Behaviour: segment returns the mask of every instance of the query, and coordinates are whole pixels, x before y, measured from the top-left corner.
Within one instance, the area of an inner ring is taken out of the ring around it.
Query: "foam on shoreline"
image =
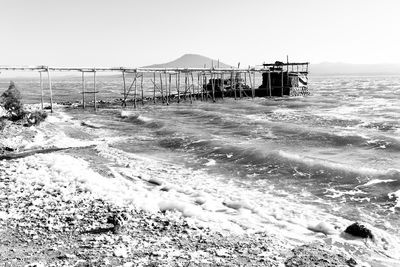
[[[226,233],[247,234],[257,232],[273,233],[279,237],[288,240],[292,246],[321,239],[326,242],[358,251],[361,255],[370,250],[369,246],[383,254],[389,254],[393,257],[398,257],[398,242],[386,233],[367,224],[378,237],[377,242],[367,244],[360,240],[346,240],[339,233],[352,222],[324,212],[315,206],[298,203],[294,196],[279,197],[272,192],[253,189],[244,183],[240,185],[227,177],[211,175],[201,170],[187,169],[182,165],[125,152],[111,146],[113,140],[108,140],[100,136],[89,141],[69,137],[63,131],[64,127],[75,127],[82,131],[96,131],[97,129],[83,126],[79,123],[61,115],[53,115],[49,122],[61,127],[49,127],[44,124],[34,144],[39,145],[54,146],[73,145],[80,146],[91,142],[95,146],[96,156],[112,162],[108,166],[111,178],[93,170],[87,160],[63,152],[31,157],[17,161],[18,167],[26,182],[37,180],[45,183],[50,180],[77,183],[87,190],[122,207],[128,205],[151,212],[175,210],[196,224]],[[35,164],[39,167],[24,172],[23,164]],[[339,230],[325,238],[324,229],[334,229]]]

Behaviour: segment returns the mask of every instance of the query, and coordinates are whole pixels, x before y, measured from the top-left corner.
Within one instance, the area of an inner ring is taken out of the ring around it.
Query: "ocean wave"
[[[385,169],[385,170],[367,167],[350,165],[342,163],[316,158],[306,156],[280,150],[279,149],[278,154],[281,157],[304,164],[310,166],[319,166],[335,170],[339,170],[347,172],[356,173],[364,175],[385,176],[398,175],[400,172],[400,170],[396,169]]]

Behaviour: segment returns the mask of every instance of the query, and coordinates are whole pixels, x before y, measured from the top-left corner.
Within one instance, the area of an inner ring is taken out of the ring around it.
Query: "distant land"
[[[201,55],[195,54],[184,54],[184,55],[175,60],[166,63],[160,64],[155,64],[147,66],[143,66],[146,68],[204,68],[202,67],[210,68],[213,63],[213,67],[218,67],[218,60],[212,59]],[[219,67],[222,68],[230,68],[233,67],[229,65],[222,62],[219,62]]]
[[[310,64],[309,70],[311,75],[373,75],[388,74],[386,75],[399,74],[400,76],[400,64],[359,64],[339,63],[323,62],[325,63]]]
[[[360,75],[399,74],[400,76],[400,64],[356,64],[344,63],[325,62],[321,63],[311,63],[309,69],[311,75]],[[201,68],[203,67],[210,68],[212,63],[216,68],[219,60],[196,54],[186,54],[176,59],[166,63],[149,65],[143,67],[154,68]],[[231,68],[232,66],[219,61],[219,66],[222,68]],[[260,63],[258,62],[254,62],[254,66]]]

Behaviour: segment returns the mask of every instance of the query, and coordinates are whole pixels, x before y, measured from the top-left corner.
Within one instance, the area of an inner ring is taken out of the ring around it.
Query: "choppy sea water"
[[[168,105],[146,105],[135,110],[128,106],[122,117],[120,109],[100,109],[95,113],[91,110],[71,109],[66,112],[75,119],[101,126],[104,135],[124,137],[112,145],[114,149],[165,160],[208,175],[203,179],[197,175],[193,175],[193,180],[180,181],[172,177],[170,182],[181,183],[201,192],[192,198],[195,203],[199,197],[217,199],[232,207],[241,205],[240,215],[231,217],[236,210],[220,210],[241,227],[259,229],[273,225],[277,231],[281,228],[294,233],[293,239],[300,239],[305,236],[313,238],[316,234],[306,228],[323,221],[342,229],[351,223],[357,221],[369,224],[376,233],[377,239],[375,243],[367,245],[377,256],[390,259],[400,259],[400,218],[400,76],[383,76],[365,77],[336,76],[332,77],[310,77],[311,96],[304,97],[243,99],[239,100],[229,99],[219,100],[215,103],[196,101],[191,105],[189,101]],[[80,80],[73,78],[55,80],[55,101],[79,100]],[[121,97],[121,81],[117,78],[104,78],[100,83],[101,92],[97,98],[107,100]],[[25,96],[25,102],[38,102],[37,80],[20,80],[17,84]],[[351,251],[352,242],[343,238],[341,246]],[[341,242],[341,237],[326,242]],[[2,80],[0,84],[5,89],[7,84]],[[150,82],[145,80],[145,86],[150,86]],[[213,213],[219,214],[215,207]]]

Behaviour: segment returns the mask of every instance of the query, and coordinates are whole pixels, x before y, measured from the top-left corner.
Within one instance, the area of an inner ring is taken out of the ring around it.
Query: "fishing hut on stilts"
[[[152,68],[127,68],[123,67],[113,68],[59,68],[44,66],[30,66],[24,67],[0,66],[0,71],[35,71],[39,73],[39,81],[41,105],[42,109],[50,109],[53,113],[54,94],[53,96],[52,73],[57,72],[74,72],[81,73],[81,82],[80,91],[81,99],[79,103],[83,109],[87,108],[89,103],[96,111],[99,106],[118,105],[124,108],[130,106],[134,108],[148,104],[161,104],[168,105],[185,101],[192,103],[196,101],[206,101],[215,102],[219,99],[230,98],[236,99],[262,97],[277,97],[305,95],[309,95],[308,80],[308,69],[309,63],[293,63],[276,61],[275,63],[265,63],[259,66],[244,68]],[[121,90],[112,89],[116,92],[112,99],[102,99],[102,88],[98,86],[97,75],[101,72],[121,73]],[[49,93],[49,106],[44,106],[45,91]],[[47,76],[47,89],[43,82]],[[68,102],[68,99],[64,99],[60,102]],[[91,82],[89,87],[87,81]]]

